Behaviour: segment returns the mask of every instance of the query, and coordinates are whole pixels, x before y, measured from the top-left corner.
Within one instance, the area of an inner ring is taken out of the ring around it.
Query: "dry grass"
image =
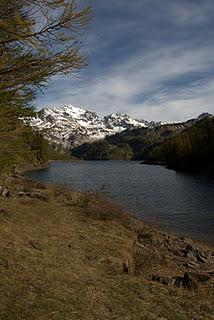
[[[119,207],[105,200],[101,199],[99,195],[83,194],[61,187],[38,187],[37,183],[31,180],[19,179],[7,179],[7,184],[11,191],[11,196],[7,198],[0,198],[0,239],[1,243],[0,254],[0,320],[70,320],[74,319],[99,320],[109,319],[116,320],[150,320],[157,319],[168,320],[213,319],[212,306],[213,290],[211,286],[202,286],[198,292],[191,292],[182,288],[168,287],[149,280],[147,275],[161,270],[161,265],[165,272],[179,272],[180,265],[176,268],[170,261],[163,266],[162,255],[157,251],[157,247],[161,248],[162,243],[159,234],[153,231],[142,223],[129,216]],[[40,193],[44,198],[26,196],[28,192]],[[19,192],[25,193],[20,197]]]

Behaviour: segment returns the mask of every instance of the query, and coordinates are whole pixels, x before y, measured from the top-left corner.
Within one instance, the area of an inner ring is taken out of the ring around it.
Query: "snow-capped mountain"
[[[25,119],[23,121],[37,130],[43,130],[45,136],[49,141],[67,148],[75,147],[86,142],[91,142],[105,138],[106,136],[115,134],[129,128],[147,127],[156,125],[161,123],[148,122],[143,120],[137,120],[133,119],[127,115],[123,115],[118,113],[109,115],[103,117],[92,111],[70,105],[68,106],[63,106],[52,108],[53,109],[46,108],[40,111],[36,117]]]

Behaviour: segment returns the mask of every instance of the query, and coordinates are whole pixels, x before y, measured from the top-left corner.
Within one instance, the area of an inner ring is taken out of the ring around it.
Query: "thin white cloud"
[[[198,114],[205,111],[213,112],[214,90],[214,82],[212,79],[200,82],[196,82],[188,86],[184,89],[174,89],[170,88],[170,81],[174,81],[180,77],[189,76],[208,71],[214,64],[214,56],[210,54],[213,48],[191,48],[187,45],[186,47],[177,45],[177,46],[160,49],[155,52],[146,54],[140,53],[133,55],[129,60],[125,60],[109,70],[109,72],[96,78],[91,81],[74,79],[76,80],[67,79],[66,81],[58,80],[55,85],[59,86],[55,89],[53,101],[50,94],[47,96],[46,105],[49,106],[59,104],[74,104],[89,107],[103,114],[114,112],[127,112],[133,116],[139,117],[143,117],[149,120],[155,120],[178,121]],[[136,97],[140,97],[142,101],[136,103]],[[164,86],[167,81],[168,85]]]
[[[213,0],[199,1],[192,1],[182,0],[178,2],[176,1],[170,1],[169,6],[169,10],[168,15],[169,19],[172,23],[182,27],[185,27],[191,25],[204,25],[202,24],[209,22],[207,21],[213,18],[214,7],[213,4]]]
[[[145,103],[145,107],[143,108],[145,117],[151,120],[154,119],[160,119],[164,121],[183,121],[188,119],[197,117],[200,113],[207,112],[214,114],[214,77],[205,81],[198,82],[184,89],[179,89],[174,92],[168,92],[167,94],[163,94],[159,93],[159,95],[155,101],[147,100]],[[141,115],[141,109],[139,105],[139,108],[135,105],[135,112]]]

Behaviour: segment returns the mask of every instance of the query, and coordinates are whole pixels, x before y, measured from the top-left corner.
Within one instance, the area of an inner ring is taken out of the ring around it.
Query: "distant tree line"
[[[107,136],[104,140],[97,142],[87,144],[87,143],[72,150],[73,154],[78,157],[88,159],[92,159],[96,156],[95,152],[99,153],[100,160],[104,154],[106,159],[120,159],[139,160],[146,159],[153,148],[163,143],[164,139],[177,133],[178,129],[173,125],[165,125],[163,126],[159,126],[155,128],[146,128],[128,129],[120,133],[111,136]],[[100,154],[99,148],[102,147],[102,151]]]
[[[76,148],[72,151],[75,156],[81,158],[91,160],[116,160],[120,159],[127,160],[141,160],[149,164],[163,164],[170,168],[177,170],[191,172],[208,171],[214,173],[214,117],[208,117],[194,124],[190,125],[187,129],[182,129],[182,126],[174,124],[161,126],[153,128],[148,128],[129,130],[105,138],[105,140],[80,146]]]
[[[197,172],[201,170],[205,170],[214,172],[214,117],[208,118],[202,120],[181,133],[176,135],[158,147],[154,148],[154,150],[149,154],[148,159],[152,162],[160,161],[166,163],[167,167],[178,170],[184,171],[188,171]]]

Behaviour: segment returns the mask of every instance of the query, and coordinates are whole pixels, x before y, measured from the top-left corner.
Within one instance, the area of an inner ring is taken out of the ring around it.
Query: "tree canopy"
[[[35,98],[37,90],[43,86],[49,81],[51,77],[58,74],[65,75],[76,72],[86,65],[86,56],[82,52],[82,32],[92,16],[89,6],[79,9],[77,5],[76,1],[62,0],[0,0],[0,107],[25,107],[30,105],[31,101]]]

